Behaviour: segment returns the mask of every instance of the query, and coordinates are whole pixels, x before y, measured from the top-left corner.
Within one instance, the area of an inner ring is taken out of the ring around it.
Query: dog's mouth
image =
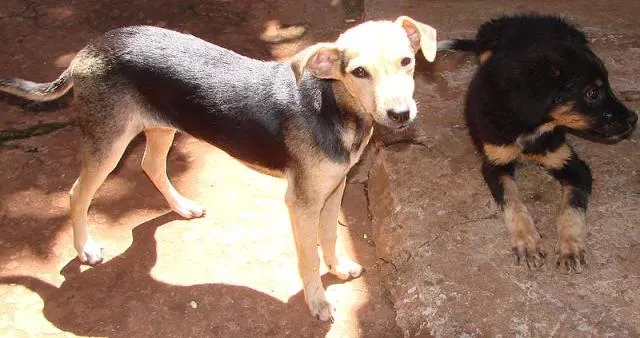
[[[381,121],[376,121],[378,124],[395,131],[399,131],[407,129],[412,123],[413,119],[410,119],[406,121],[402,122],[398,122],[392,121],[388,119],[385,119]]]
[[[407,122],[407,123],[391,125],[385,125],[385,127],[386,127],[394,132],[402,132],[408,129],[411,124],[411,122]]]
[[[629,137],[633,132],[635,130],[635,126],[629,125],[625,131],[618,133],[611,133],[602,131],[587,129],[589,130],[571,130],[570,132],[575,135],[587,140],[594,142],[608,144],[614,144]]]

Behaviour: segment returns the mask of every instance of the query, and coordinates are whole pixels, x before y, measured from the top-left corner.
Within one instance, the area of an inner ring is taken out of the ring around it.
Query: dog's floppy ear
[[[421,50],[424,56],[429,62],[433,62],[435,58],[437,49],[437,45],[436,30],[430,26],[417,21],[407,16],[401,16],[394,21],[403,27],[406,32],[412,47],[415,52]]]
[[[340,53],[338,47],[332,43],[319,43],[306,48],[292,57],[290,63],[292,69],[295,76],[296,82],[299,85],[303,77],[305,69],[307,70],[316,77],[326,79],[337,79],[340,74]]]

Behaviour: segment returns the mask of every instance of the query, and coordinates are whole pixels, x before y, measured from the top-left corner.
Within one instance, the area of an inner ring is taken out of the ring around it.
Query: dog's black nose
[[[635,125],[638,119],[638,115],[637,114],[632,112],[629,116],[628,119],[628,120],[631,125]]]
[[[410,115],[410,111],[408,110],[398,111],[391,109],[386,111],[389,118],[390,119],[394,122],[399,123],[403,123],[409,120]]]

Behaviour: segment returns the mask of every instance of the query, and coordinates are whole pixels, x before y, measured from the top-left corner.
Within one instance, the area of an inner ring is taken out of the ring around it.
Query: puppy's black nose
[[[397,111],[392,109],[388,109],[387,112],[388,117],[394,122],[399,123],[403,123],[409,120],[410,115],[410,111],[409,110]]]
[[[628,120],[631,125],[635,125],[638,119],[638,115],[635,113],[633,112],[629,115]]]

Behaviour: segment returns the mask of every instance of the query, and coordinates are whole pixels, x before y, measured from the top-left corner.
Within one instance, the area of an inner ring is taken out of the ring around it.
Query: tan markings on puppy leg
[[[585,253],[587,229],[585,219],[585,214],[584,210],[571,207],[569,203],[571,196],[571,187],[566,185],[563,189],[563,199],[557,221],[557,229],[558,239],[556,245],[557,260],[555,265],[564,273],[571,273],[569,272],[581,273],[586,262]]]
[[[487,61],[492,57],[493,53],[491,50],[488,50],[483,52],[478,56],[479,62],[481,65],[485,63]]]
[[[517,159],[521,153],[522,149],[515,145],[495,145],[486,143],[483,145],[484,153],[488,160],[494,164],[501,165],[507,164]]]
[[[553,109],[550,113],[556,124],[559,125],[578,130],[585,129],[589,126],[589,122],[588,118],[579,112],[575,110],[575,106],[573,102],[560,105]]]
[[[559,169],[563,168],[569,159],[571,158],[572,152],[571,148],[566,144],[562,144],[560,147],[550,152],[543,154],[531,154],[525,155],[526,158],[537,162],[549,169]]]
[[[521,260],[524,260],[529,268],[541,266],[544,264],[544,258],[545,254],[540,246],[540,236],[535,228],[531,217],[525,205],[520,199],[516,184],[510,176],[502,176],[500,180],[504,189],[504,198],[505,202],[503,209],[504,218],[510,237],[512,246],[517,259],[516,264],[519,265]]]
[[[205,209],[197,203],[182,196],[174,187],[171,183],[167,175],[166,168],[167,155],[174,138],[175,130],[163,128],[145,129],[146,141],[146,147],[142,162],[142,168],[156,187],[162,194],[172,209],[183,217],[187,218],[202,217],[205,213]]]

